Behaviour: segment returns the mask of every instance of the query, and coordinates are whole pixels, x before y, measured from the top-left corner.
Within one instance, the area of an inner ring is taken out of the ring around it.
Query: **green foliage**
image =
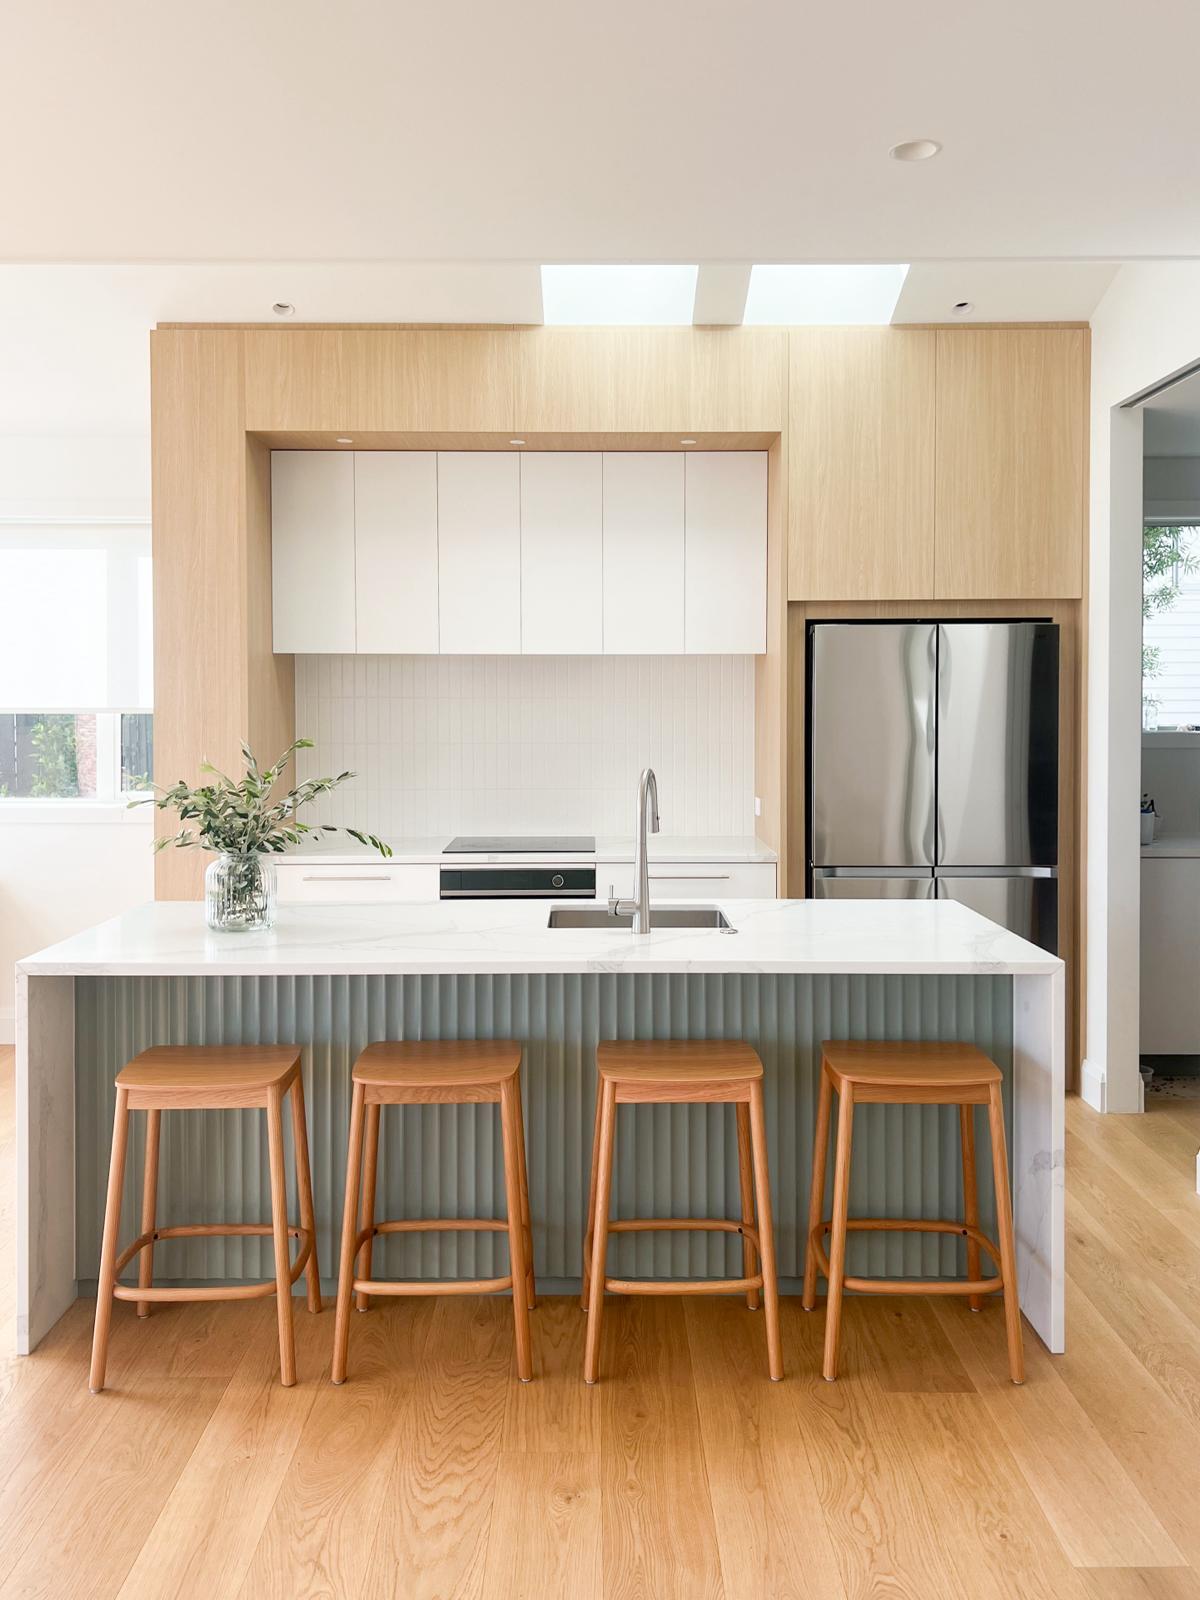
[[[78,779],[75,717],[68,715],[44,715],[34,726],[31,737],[35,768],[30,787],[31,796],[55,798],[69,798],[79,795]]]
[[[285,852],[310,834],[344,832],[388,858],[392,848],[377,837],[352,828],[340,829],[328,824],[309,824],[296,820],[296,811],[354,776],[349,770],[335,777],[315,779],[297,785],[276,801],[271,800],[272,791],[297,750],[312,748],[312,740],[298,738],[269,768],[261,769],[247,744],[240,747],[247,771],[238,783],[205,761],[200,768],[216,781],[192,789],[182,779],[168,790],[156,787],[157,797],[130,801],[130,807],[151,802],[159,809],[174,809],[184,827],[173,837],[155,839],[154,850],[199,845],[212,851],[238,856]]]
[[[1142,614],[1144,619],[1169,610],[1175,605],[1180,596],[1179,577],[1192,574],[1197,568],[1197,557],[1185,547],[1185,541],[1192,529],[1176,526],[1146,525],[1143,530],[1143,583]],[[1157,647],[1142,645],[1142,675],[1144,681],[1155,678],[1160,666],[1160,654]]]

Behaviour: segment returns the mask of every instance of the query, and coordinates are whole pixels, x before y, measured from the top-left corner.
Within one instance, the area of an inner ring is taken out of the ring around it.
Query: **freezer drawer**
[[[816,866],[932,866],[934,858],[934,744],[936,628],[928,623],[813,624],[809,634],[810,859]]]
[[[938,898],[955,900],[1053,954],[1058,954],[1058,879],[1051,875],[1027,875],[967,875],[939,874],[937,878]]]
[[[952,623],[939,626],[937,717],[937,860],[939,867],[1016,866],[1053,866],[1057,860],[1058,806],[1058,628],[1054,623]]]
[[[817,869],[812,873],[812,897],[819,899],[850,898],[855,899],[913,899],[930,900],[934,898],[934,880],[931,873],[905,872],[853,873],[837,869],[823,870]]]

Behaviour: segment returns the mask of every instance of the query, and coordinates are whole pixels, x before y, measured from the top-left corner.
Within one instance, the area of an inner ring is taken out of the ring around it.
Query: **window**
[[[1143,727],[1148,730],[1200,729],[1200,528],[1188,525],[1145,524],[1143,538],[1143,621],[1142,678]]]
[[[44,713],[0,713],[0,799],[67,800],[83,799],[113,802],[147,792],[153,763],[153,719],[150,713]]]
[[[145,792],[152,769],[152,601],[149,527],[143,523],[54,522],[0,524],[0,800],[118,802],[122,796]]]

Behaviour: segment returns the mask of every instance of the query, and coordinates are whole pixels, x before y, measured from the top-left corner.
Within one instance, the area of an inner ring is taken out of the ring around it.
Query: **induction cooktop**
[[[526,854],[595,853],[595,836],[460,836],[451,840],[443,854]]]

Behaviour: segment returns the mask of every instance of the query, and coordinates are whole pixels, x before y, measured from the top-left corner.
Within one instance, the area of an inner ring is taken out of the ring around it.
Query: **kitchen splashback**
[[[647,762],[658,774],[663,831],[673,834],[753,834],[754,658],[747,656],[550,657],[490,656],[296,656],[296,730],[316,744],[298,755],[300,778],[354,770],[358,776],[311,807],[311,820],[364,826],[387,837],[503,831],[632,832],[637,774]]]

